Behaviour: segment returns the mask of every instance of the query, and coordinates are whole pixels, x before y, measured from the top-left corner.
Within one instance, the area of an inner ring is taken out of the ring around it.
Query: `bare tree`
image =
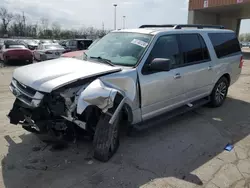
[[[52,32],[54,37],[59,38],[60,36],[61,31],[61,27],[59,23],[57,22],[53,22],[51,28]]]
[[[17,25],[16,26],[18,29],[18,33],[16,33],[20,36],[24,36],[25,32],[24,30],[25,30],[24,26],[25,28],[22,15],[18,14],[17,13],[14,17],[14,21],[13,25]]]
[[[13,14],[9,13],[7,9],[2,7],[1,9],[0,7],[0,18],[2,21],[2,25],[4,34],[7,34],[9,23],[10,23],[13,17]]]
[[[49,20],[46,18],[41,18],[41,24],[43,28],[43,30],[47,30],[49,26]]]
[[[49,26],[49,22],[48,19],[43,17],[43,18],[40,19],[41,23],[40,25],[39,32],[40,34],[38,35],[44,36],[46,32],[47,31]]]

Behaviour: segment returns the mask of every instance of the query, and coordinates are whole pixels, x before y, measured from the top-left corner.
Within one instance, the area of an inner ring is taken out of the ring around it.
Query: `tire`
[[[8,63],[10,62],[6,59],[3,60],[4,65],[10,64]]]
[[[42,55],[40,55],[40,61],[46,61],[46,56]]]
[[[212,92],[210,96],[211,101],[210,102],[210,106],[213,107],[220,107],[224,102],[227,96],[229,85],[229,83],[226,77],[222,77],[222,79],[221,77],[217,83],[216,83]]]
[[[33,59],[29,59],[28,62],[28,64],[32,64],[33,63]]]
[[[119,147],[119,130],[120,116],[119,114],[117,118],[113,124],[109,124],[109,121],[111,117],[108,115],[102,114],[98,123],[96,127],[96,131],[95,131],[93,144],[94,146],[94,158],[102,162],[107,162],[116,152]]]

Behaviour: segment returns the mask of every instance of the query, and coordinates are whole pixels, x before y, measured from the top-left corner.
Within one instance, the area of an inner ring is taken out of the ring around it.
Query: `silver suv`
[[[69,140],[77,138],[78,129],[84,130],[93,137],[94,157],[102,161],[108,161],[119,147],[119,132],[121,125],[128,125],[128,130],[141,129],[153,124],[152,122],[169,118],[208,103],[213,107],[220,107],[226,98],[229,86],[239,78],[243,64],[241,49],[235,33],[220,26],[188,25],[144,25],[137,29],[113,31],[94,44],[92,48],[85,52],[82,60],[67,58],[61,58],[18,68],[14,71],[10,89],[16,97],[13,107],[8,115],[11,124],[21,124],[24,129],[39,135],[52,135],[59,140]]]

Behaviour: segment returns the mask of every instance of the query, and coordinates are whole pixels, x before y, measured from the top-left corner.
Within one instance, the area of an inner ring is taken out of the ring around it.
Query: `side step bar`
[[[201,99],[196,101],[191,104],[188,104],[184,106],[180,107],[169,112],[163,114],[159,116],[153,118],[144,122],[139,123],[132,126],[135,131],[140,131],[148,128],[156,124],[158,124],[162,122],[166,121],[174,117],[185,113],[189,111],[191,111],[206,104],[210,102],[210,98],[208,97]]]

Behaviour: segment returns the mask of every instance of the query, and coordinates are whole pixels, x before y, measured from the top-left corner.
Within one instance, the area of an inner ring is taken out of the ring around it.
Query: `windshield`
[[[95,44],[101,39],[95,39],[97,40],[93,41],[93,43],[90,43],[92,44],[88,47],[88,51],[93,45],[94,47],[94,43]]]
[[[144,52],[146,48],[152,37],[152,35],[142,34],[138,33],[116,32],[112,33],[110,33],[101,39],[86,52],[87,59],[88,58],[97,58],[110,60],[114,65],[131,66],[132,66],[136,65],[138,61]]]
[[[45,45],[45,49],[62,49],[63,47],[59,45]]]

